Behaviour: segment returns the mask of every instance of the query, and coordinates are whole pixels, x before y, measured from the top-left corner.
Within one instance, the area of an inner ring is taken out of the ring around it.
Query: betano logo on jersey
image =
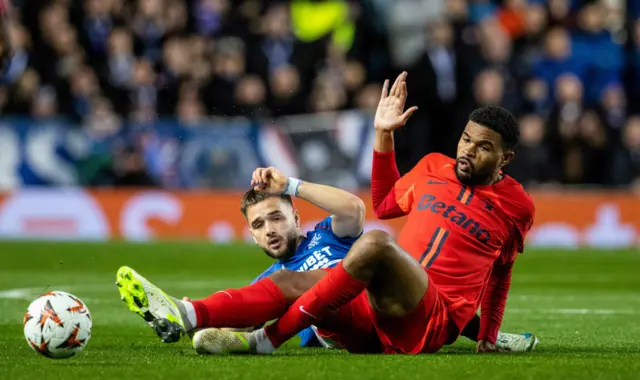
[[[490,233],[486,230],[476,221],[470,218],[464,213],[458,210],[455,205],[449,205],[441,201],[437,201],[435,196],[428,194],[424,194],[418,203],[416,209],[419,211],[423,211],[428,210],[435,214],[442,215],[443,217],[460,226],[466,231],[476,238],[481,243],[486,244],[491,238]]]

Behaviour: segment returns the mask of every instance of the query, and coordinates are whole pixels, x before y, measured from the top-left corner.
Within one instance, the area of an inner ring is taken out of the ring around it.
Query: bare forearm
[[[329,186],[303,181],[301,181],[298,190],[298,197],[303,199],[323,209],[333,215],[340,216],[358,216],[364,210],[364,205],[361,199],[355,195],[344,190]]]
[[[332,228],[335,235],[342,237],[357,237],[362,231],[364,226],[365,206],[362,200],[355,195],[343,190],[333,187],[302,181],[298,188],[298,197],[306,200],[332,214]]]
[[[394,139],[393,132],[391,131],[376,130],[375,136],[374,149],[377,152],[385,153],[394,151]]]

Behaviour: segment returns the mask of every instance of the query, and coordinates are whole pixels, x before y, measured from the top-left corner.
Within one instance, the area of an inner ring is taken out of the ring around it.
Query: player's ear
[[[300,216],[298,210],[294,209],[293,212],[296,228],[300,228]]]
[[[504,153],[501,160],[500,167],[502,168],[506,166],[513,160],[515,156],[515,152],[513,150],[509,150],[505,152]]]

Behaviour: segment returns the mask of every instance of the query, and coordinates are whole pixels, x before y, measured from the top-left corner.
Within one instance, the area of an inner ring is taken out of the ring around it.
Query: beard
[[[470,163],[468,172],[461,172],[459,166],[459,161],[456,161],[455,166],[455,172],[456,176],[461,183],[468,186],[472,186],[490,184],[493,178],[493,170],[486,168],[482,169],[476,169],[476,166],[474,164]]]
[[[271,250],[267,247],[262,247],[265,254],[274,259],[279,260],[286,259],[294,255],[297,249],[299,237],[295,231],[291,232],[285,238],[285,250],[281,252],[279,251],[275,251]]]

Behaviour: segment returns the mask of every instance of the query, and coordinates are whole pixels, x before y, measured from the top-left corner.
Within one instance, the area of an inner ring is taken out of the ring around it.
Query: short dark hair
[[[517,121],[514,115],[506,109],[498,106],[485,106],[475,110],[470,114],[469,119],[471,121],[482,126],[489,128],[501,135],[504,147],[510,150],[514,149],[519,144],[520,133]]]
[[[247,207],[251,206],[261,202],[269,198],[276,197],[289,204],[293,205],[292,199],[290,195],[284,194],[276,195],[253,189],[249,189],[243,196],[241,202],[241,211],[246,219],[247,213]]]

